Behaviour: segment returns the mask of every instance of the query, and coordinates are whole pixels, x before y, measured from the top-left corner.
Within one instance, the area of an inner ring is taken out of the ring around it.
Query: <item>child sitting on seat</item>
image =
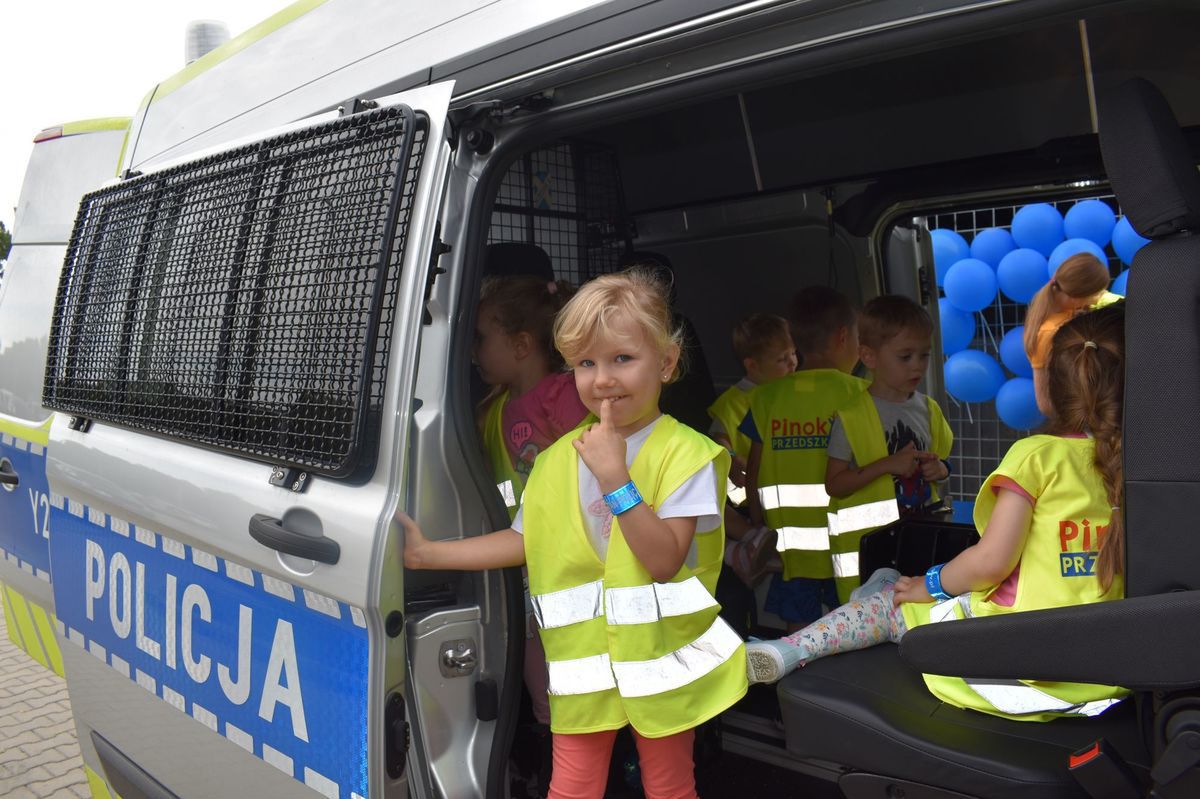
[[[830,537],[833,565],[840,603],[847,601],[860,582],[858,564],[859,542],[864,535],[907,514],[917,512],[940,499],[935,484],[949,476],[948,458],[953,436],[937,402],[916,390],[927,371],[932,344],[933,323],[928,313],[911,299],[890,294],[872,299],[863,308],[859,318],[860,359],[874,374],[869,388],[840,409],[831,430],[824,486],[831,498]]]
[[[863,588],[866,593],[797,633],[775,641],[751,643],[747,648],[747,669],[752,682],[772,682],[818,657],[898,640],[915,625],[1112,600],[1123,596],[1124,531],[1120,509],[1123,492],[1121,421],[1123,403],[1124,313],[1123,302],[1069,320],[1055,335],[1047,365],[1048,391],[1054,411],[1045,433],[1017,441],[979,491],[974,520],[983,538],[949,562],[931,567],[923,577],[888,578],[881,569]],[[926,685],[938,698],[953,705],[1020,720],[1044,720],[1065,715],[1095,716],[1127,694],[1123,688],[1056,682],[976,680],[926,674]]]

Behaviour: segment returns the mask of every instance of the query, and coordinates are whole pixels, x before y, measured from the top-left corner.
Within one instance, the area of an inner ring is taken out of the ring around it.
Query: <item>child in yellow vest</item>
[[[834,607],[838,604],[833,576],[827,515],[829,502],[824,486],[827,447],[832,416],[837,409],[864,390],[866,383],[850,374],[858,359],[858,337],[855,311],[848,298],[830,287],[810,286],[797,293],[788,318],[801,360],[800,370],[752,390],[751,407],[739,429],[752,441],[747,474],[747,491],[752,521],[774,530],[783,568],[769,587],[764,609],[781,617],[792,631],[821,616],[823,606]]]
[[[940,408],[933,399],[915,390],[927,372],[932,344],[933,322],[925,310],[908,298],[888,294],[867,302],[859,317],[861,361],[874,373],[869,389],[839,409],[830,434],[825,487],[831,498],[830,535],[834,571],[841,603],[859,585],[858,554],[860,539],[871,531],[939,501],[936,484],[950,474],[948,462],[953,436]]]
[[[932,566],[923,577],[907,577],[853,601],[786,639],[749,644],[747,662],[751,681],[775,681],[798,666],[822,656],[898,640],[914,625],[1113,600],[1123,596],[1124,533],[1120,511],[1123,489],[1121,432],[1124,362],[1124,309],[1119,303],[1066,322],[1054,336],[1046,372],[1053,413],[1045,432],[1016,442],[980,490],[975,508],[975,523],[982,533],[981,541],[947,563]],[[929,690],[946,703],[1018,720],[1045,720],[1061,716],[1095,716],[1127,694],[1124,689],[1099,685],[1028,681],[980,681],[948,676],[924,675]]]
[[[570,374],[562,370],[564,360],[554,348],[552,330],[555,317],[574,291],[568,284],[527,276],[496,277],[485,280],[478,309],[473,358],[484,381],[494,388],[481,405],[481,433],[499,490],[512,518],[516,513],[524,487],[538,453],[575,427],[588,415]],[[525,639],[524,679],[531,698],[534,718],[541,728],[534,731],[543,742],[551,720],[544,652],[531,608],[527,607]],[[543,763],[542,774],[549,774],[549,761]]]
[[[411,518],[399,516],[406,532],[404,558],[407,568],[483,570],[525,564],[547,658],[554,754],[550,797],[603,797],[615,732],[632,725],[647,797],[695,797],[692,750],[695,727],[730,707],[747,691],[743,642],[719,616],[720,607],[712,596],[723,553],[722,511],[729,457],[723,448],[658,410],[662,386],[679,377],[679,334],[672,324],[664,286],[637,270],[598,278],[582,287],[557,317],[554,342],[572,368],[581,399],[598,419],[573,431],[540,454],[511,529],[455,540],[428,541]]]
[[[1031,300],[1026,314],[1023,344],[1032,368],[1036,399],[1040,410],[1047,416],[1050,412],[1045,373],[1051,341],[1058,328],[1077,313],[1105,306],[1121,300],[1120,296],[1107,291],[1111,278],[1108,265],[1089,253],[1079,253],[1066,259],[1058,266],[1053,279],[1039,290]]]

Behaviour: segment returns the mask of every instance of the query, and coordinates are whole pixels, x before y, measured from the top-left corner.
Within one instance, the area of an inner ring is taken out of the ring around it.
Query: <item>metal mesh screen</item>
[[[949,494],[959,500],[973,500],[986,478],[993,471],[1012,444],[1031,432],[1011,429],[999,417],[994,403],[964,403],[948,396],[949,403],[944,411],[955,438],[950,460],[954,469],[949,481]],[[1034,202],[1048,202],[1064,214],[1076,203],[1088,199],[1102,199],[1120,214],[1114,195],[1106,194],[1060,199],[1032,198],[1016,204],[929,213],[925,218],[930,229],[942,228],[954,230],[971,242],[978,231],[993,227],[1010,230],[1014,214],[1024,205]],[[1024,323],[1027,305],[1012,301],[999,291],[993,304],[976,315],[976,337],[969,346],[992,355],[999,362],[999,344],[1005,332]],[[1115,276],[1120,269],[1109,247],[1110,272]]]
[[[334,476],[348,475],[373,455],[395,304],[395,287],[404,253],[408,218],[424,146],[425,121],[405,106],[363,113],[274,138],[89,194],[81,202],[63,269],[50,336],[44,394],[47,407]]]
[[[606,149],[575,141],[563,141],[529,152],[514,162],[504,176],[493,207],[488,243],[513,242],[536,244],[549,255],[557,278],[579,285],[597,275],[618,270],[630,238],[615,154]]]

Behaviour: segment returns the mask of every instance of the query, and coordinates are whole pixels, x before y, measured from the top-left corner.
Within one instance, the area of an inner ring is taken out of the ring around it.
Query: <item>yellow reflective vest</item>
[[[1094,570],[1099,547],[1111,519],[1111,511],[1101,479],[1094,468],[1094,443],[1091,439],[1036,435],[1017,441],[980,490],[975,507],[975,525],[984,534],[996,502],[995,480],[1008,477],[1037,499],[1020,561],[1016,595],[1010,607],[989,600],[996,587],[969,593],[939,604],[904,603],[901,607],[908,627],[970,617],[987,616],[1113,600],[1123,597],[1123,578],[1118,574],[1107,592],[1102,592]],[[1036,681],[982,681],[927,674],[924,679],[932,693],[951,704],[1017,720],[1046,720],[1061,716],[1093,716],[1113,705],[1129,692],[1123,688],[1100,685]]]
[[[739,429],[750,407],[751,390],[744,390],[736,384],[721,394],[707,410],[710,418],[720,422],[731,444],[733,454],[740,457],[744,460],[748,458],[752,441]],[[732,503],[740,506],[745,501],[745,491],[734,484],[731,480],[727,480],[727,495]]]
[[[502,418],[503,409],[509,398],[509,393],[506,389],[489,404],[484,417],[482,432],[484,445],[490,460],[493,476],[509,514],[510,521],[515,517],[525,485],[525,477],[516,470],[505,442]]]
[[[606,560],[601,561],[589,538],[581,510],[578,483],[579,457],[573,445],[583,428],[566,435],[539,455],[528,482],[523,511],[524,543],[533,606],[547,658],[552,730],[557,733],[585,733],[616,729],[631,724],[643,737],[663,737],[690,729],[729,708],[747,691],[743,640],[718,616],[720,607],[699,574],[718,574],[723,550],[723,527],[699,537],[710,537],[715,545],[693,568],[685,564],[669,582],[656,583],[630,549],[621,532],[620,516],[613,519]],[[662,416],[634,460],[629,472],[645,501],[656,508],[695,473],[712,462],[717,472],[718,501],[724,503],[724,480],[729,457],[725,449],[668,416]]]
[[[839,601],[848,602],[850,593],[861,583],[858,562],[860,540],[865,534],[900,519],[893,475],[885,474],[848,496],[831,498],[830,535],[834,575],[837,582]],[[889,456],[881,420],[874,400],[870,392],[864,392],[838,412],[849,441],[855,463],[860,467]],[[932,441],[931,450],[944,460],[950,453],[953,435],[938,404],[931,397],[926,397]],[[932,502],[940,499],[936,484],[931,484]]]
[[[835,369],[809,369],[799,371],[756,388],[751,394],[751,411],[762,446],[757,479],[757,487],[766,525],[777,532],[777,546],[784,566],[783,579],[805,578],[822,579],[833,577],[828,520],[829,498],[824,485],[830,427],[834,413],[866,389],[867,382]]]

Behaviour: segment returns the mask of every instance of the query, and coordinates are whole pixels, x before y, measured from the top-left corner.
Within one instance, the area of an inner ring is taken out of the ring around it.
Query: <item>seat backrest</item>
[[[1135,78],[1100,95],[1099,130],[1103,160],[1117,198],[1135,230],[1152,240],[1137,253],[1128,278],[1124,439],[1126,549],[1126,595],[1139,596],[1200,587],[1200,399],[1200,178],[1194,157],[1165,98],[1151,83]]]
[[[534,244],[515,242],[500,242],[490,244],[486,247],[484,272],[485,276],[501,277],[531,275],[542,279],[548,282],[555,279],[552,262],[548,254],[540,247]]]

